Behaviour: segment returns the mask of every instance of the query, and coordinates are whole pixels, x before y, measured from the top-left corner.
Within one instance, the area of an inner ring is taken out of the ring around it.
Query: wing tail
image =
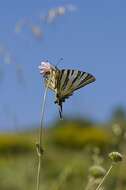
[[[62,107],[62,102],[60,102],[57,100],[53,103],[58,104],[59,115],[61,120],[63,119],[63,115],[62,117],[63,113],[62,115],[63,111],[63,107],[62,109],[63,105]]]
[[[62,112],[63,114],[62,104],[61,102],[58,106],[60,119],[63,120],[63,115]]]

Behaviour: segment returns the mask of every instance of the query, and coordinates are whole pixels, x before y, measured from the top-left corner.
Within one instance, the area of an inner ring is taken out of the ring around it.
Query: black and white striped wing
[[[54,69],[49,73],[51,74],[49,74],[44,77],[45,79],[45,85],[49,87],[48,88],[55,92],[57,92],[57,84],[59,73],[60,73],[58,69]]]
[[[58,83],[58,94],[61,99],[65,100],[65,98],[67,98],[72,95],[74,91],[83,87],[90,83],[94,82],[96,80],[94,76],[88,73],[77,70],[66,70],[62,69],[64,70],[60,70],[60,73]]]

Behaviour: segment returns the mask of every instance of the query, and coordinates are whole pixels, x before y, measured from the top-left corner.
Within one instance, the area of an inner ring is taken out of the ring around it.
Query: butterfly
[[[96,80],[94,76],[92,74],[78,70],[68,69],[58,69],[58,67],[52,65],[47,61],[43,62],[42,61],[40,67],[39,65],[40,73],[41,75],[42,73],[45,81],[45,85],[55,93],[56,97],[56,99],[54,103],[58,105],[60,118],[62,119],[62,105],[65,101],[67,99],[71,96],[73,95],[74,91],[75,91],[85,86],[90,83],[94,82]]]

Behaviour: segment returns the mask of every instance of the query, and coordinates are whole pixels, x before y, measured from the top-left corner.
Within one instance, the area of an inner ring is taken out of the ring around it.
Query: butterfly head
[[[55,70],[55,67],[52,65],[47,61],[42,61],[39,67],[38,67],[40,71],[40,74],[43,74],[43,76],[47,76],[51,74],[50,73],[54,70]]]

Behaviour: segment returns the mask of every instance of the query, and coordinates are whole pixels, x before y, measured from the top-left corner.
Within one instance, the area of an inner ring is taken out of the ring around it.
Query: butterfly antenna
[[[63,61],[63,58],[60,58],[55,66],[56,68],[58,66],[61,61]]]

